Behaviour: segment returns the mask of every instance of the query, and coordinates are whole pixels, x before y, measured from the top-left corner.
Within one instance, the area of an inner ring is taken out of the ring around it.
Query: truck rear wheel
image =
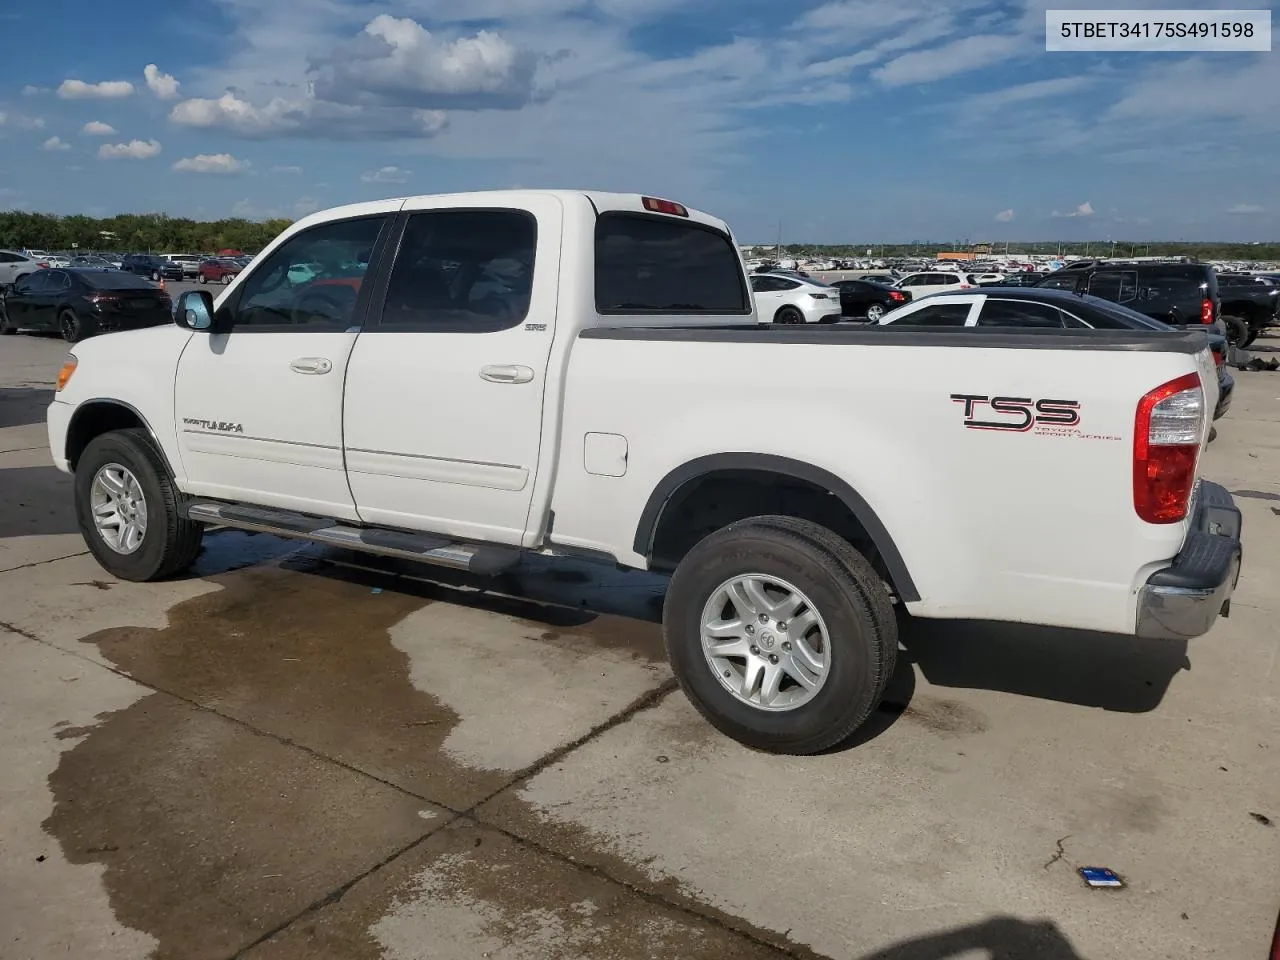
[[[747,746],[775,753],[808,754],[819,752],[845,740],[875,710],[895,665],[897,648],[896,621],[886,588],[869,563],[850,544],[821,526],[795,518],[770,516],[746,519],[715,532],[694,547],[673,574],[664,608],[664,634],[671,667],[689,700],[716,728]]]
[[[133,428],[106,433],[90,441],[76,466],[74,487],[77,518],[87,545],[102,567],[117,578],[134,581],[154,581],[185,571],[199,554],[204,526],[179,515],[178,508],[183,496],[177,489],[160,454],[145,429]]]

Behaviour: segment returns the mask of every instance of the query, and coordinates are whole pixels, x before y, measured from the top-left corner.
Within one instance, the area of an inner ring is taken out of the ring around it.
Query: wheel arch
[[[159,456],[171,476],[177,476],[152,426],[136,407],[124,401],[114,399],[96,398],[79,404],[68,425],[64,451],[67,462],[74,472],[77,463],[90,442],[97,437],[112,431],[139,427],[146,430]]]
[[[920,595],[897,546],[875,510],[851,485],[821,467],[778,455],[751,453],[721,453],[696,458],[673,469],[655,486],[640,515],[633,542],[633,550],[653,562],[664,528],[664,521],[673,522],[670,507],[695,495],[700,485],[713,479],[751,483],[777,481],[832,495],[855,521],[876,552],[898,597],[905,602],[918,601]]]

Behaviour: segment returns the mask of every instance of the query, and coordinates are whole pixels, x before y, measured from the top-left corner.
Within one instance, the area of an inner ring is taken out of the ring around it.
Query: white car
[[[968,280],[974,284],[980,285],[986,283],[993,283],[998,282],[1004,279],[1005,274],[992,272],[987,272],[983,273],[971,273],[966,275]]]
[[[14,283],[20,278],[37,270],[48,266],[48,260],[39,260],[25,254],[12,251],[0,250],[0,285],[9,285]]]
[[[913,301],[917,301],[924,297],[936,294],[953,292],[957,290],[969,289],[975,286],[964,274],[946,270],[938,270],[909,274],[897,282],[896,287],[911,291]]]
[[[847,738],[879,704],[899,652],[894,600],[914,616],[1034,623],[1184,641],[1207,632],[1230,598],[1241,562],[1240,516],[1227,489],[1198,479],[1218,380],[1203,331],[992,330],[983,335],[852,325],[823,329],[759,326],[736,242],[724,222],[669,200],[621,194],[524,190],[374,201],[316,213],[289,225],[216,300],[203,287],[180,296],[172,325],[94,337],[73,346],[46,414],[53,462],[76,479],[68,491],[89,550],[108,572],[131,582],[176,577],[196,560],[207,525],[258,531],[493,576],[530,554],[583,556],[671,574],[663,605],[665,648],[683,691],[715,727],[753,747],[783,753],[817,753]],[[289,269],[310,262],[355,264],[339,277],[290,287]],[[564,684],[565,700],[598,693]]]
[[[838,289],[814,280],[779,273],[753,274],[750,279],[759,321],[791,324],[833,322],[841,318],[840,294]]]
[[[179,264],[182,268],[184,277],[197,277],[199,274],[199,266],[203,259],[195,255],[185,254],[169,254],[165,257],[170,261]]]

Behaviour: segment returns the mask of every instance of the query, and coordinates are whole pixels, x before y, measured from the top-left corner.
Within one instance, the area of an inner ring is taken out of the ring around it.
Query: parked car
[[[1049,274],[1031,271],[1019,271],[1004,275],[1000,280],[980,282],[978,286],[1015,287],[1034,286]]]
[[[863,279],[836,280],[830,285],[839,290],[842,315],[846,317],[864,317],[871,322],[877,322],[889,311],[908,302],[911,297],[910,292],[901,290],[885,284]]]
[[[1025,288],[1000,292],[985,288],[930,299],[926,302],[906,306],[887,315],[879,322],[883,325],[943,327],[1027,327],[1120,330],[1140,330],[1168,332],[1175,328],[1122,305],[1088,294],[1077,294],[1049,288]],[[1227,365],[1227,340],[1211,326],[1205,330],[1215,367],[1218,390],[1213,419],[1220,419],[1229,409],[1235,384]]]
[[[841,293],[835,288],[821,282],[785,273],[757,274],[751,275],[750,284],[757,308],[759,322],[789,324],[835,322],[842,316]]]
[[[1004,274],[995,272],[984,272],[980,273],[969,273],[965,275],[970,284],[979,285],[998,282],[1004,279]]]
[[[1074,264],[1050,274],[1037,284],[1038,288],[1062,289],[1078,293],[1085,293],[1125,305],[1138,312],[1174,326],[1217,325],[1221,315],[1218,283],[1215,271],[1208,264],[1105,261],[1082,261],[1083,265]]]
[[[1248,274],[1219,273],[1217,276],[1222,318],[1228,340],[1235,345],[1244,348],[1249,347],[1267,327],[1277,323],[1280,312],[1280,281]]]
[[[5,298],[5,309],[0,321],[0,334],[12,334],[21,329],[57,331],[68,342],[75,343],[97,334],[172,323],[172,305],[168,296],[146,280],[122,271],[94,269],[67,269],[51,268],[21,278]]]
[[[179,281],[183,279],[183,270],[180,264],[175,263],[159,255],[143,254],[128,254],[123,258],[120,270],[147,278],[155,282],[163,280],[175,280]]]
[[[202,258],[189,254],[168,254],[166,259],[181,266],[184,278],[194,278],[198,276],[200,263]]]
[[[118,269],[116,264],[105,258],[97,256],[77,256],[71,260],[70,266],[73,268],[88,269]]]
[[[0,286],[12,284],[22,277],[41,269],[48,269],[48,262],[35,259],[23,253],[12,251],[0,250]]]
[[[245,267],[238,260],[231,258],[211,258],[200,263],[198,271],[198,279],[201,284],[207,284],[211,282],[229,284]]]
[[[896,283],[897,288],[910,292],[914,301],[922,297],[968,289],[977,286],[970,282],[967,277],[957,272],[948,270],[938,270],[908,274]]]
[[[71,258],[61,255],[54,254],[41,258],[46,262],[50,268],[65,268],[71,266]]]
[[[1240,514],[1227,490],[1198,478],[1216,388],[1204,335],[1180,331],[996,330],[960,334],[903,328],[759,325],[735,237],[721,220],[666,200],[614,193],[510,191],[368,202],[311,215],[289,226],[217,301],[206,288],[183,294],[174,315],[180,327],[98,338],[72,348],[46,416],[53,462],[73,477],[73,506],[89,551],[121,580],[153,581],[189,568],[211,523],[488,574],[511,569],[527,553],[583,555],[670,574],[663,607],[665,645],[676,677],[693,704],[721,731],[755,748],[790,754],[816,753],[844,740],[873,713],[893,673],[898,647],[895,598],[912,616],[1001,620],[1181,640],[1204,633],[1226,609],[1241,565]],[[378,250],[356,295],[285,282],[295,263],[359,261]]]

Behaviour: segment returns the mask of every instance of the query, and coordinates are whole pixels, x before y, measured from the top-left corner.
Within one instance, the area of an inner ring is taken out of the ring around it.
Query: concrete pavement
[[[0,344],[0,957],[357,958],[833,957],[931,959],[958,956],[1069,958],[1264,957],[1280,899],[1280,720],[1276,575],[1280,574],[1280,379],[1269,373],[1239,373],[1235,404],[1209,451],[1205,473],[1233,490],[1246,517],[1246,565],[1230,618],[1188,646],[986,623],[904,623],[902,662],[884,707],[850,745],[819,758],[776,758],[749,752],[715,734],[672,688],[657,626],[662,580],[608,569],[532,562],[500,581],[485,581],[227,531],[213,533],[192,577],[151,586],[115,582],[85,554],[70,511],[68,483],[46,461],[42,406],[65,347],[54,339],[17,336]],[[1111,866],[1128,881],[1124,891],[1088,891],[1074,871],[1083,865]]]

